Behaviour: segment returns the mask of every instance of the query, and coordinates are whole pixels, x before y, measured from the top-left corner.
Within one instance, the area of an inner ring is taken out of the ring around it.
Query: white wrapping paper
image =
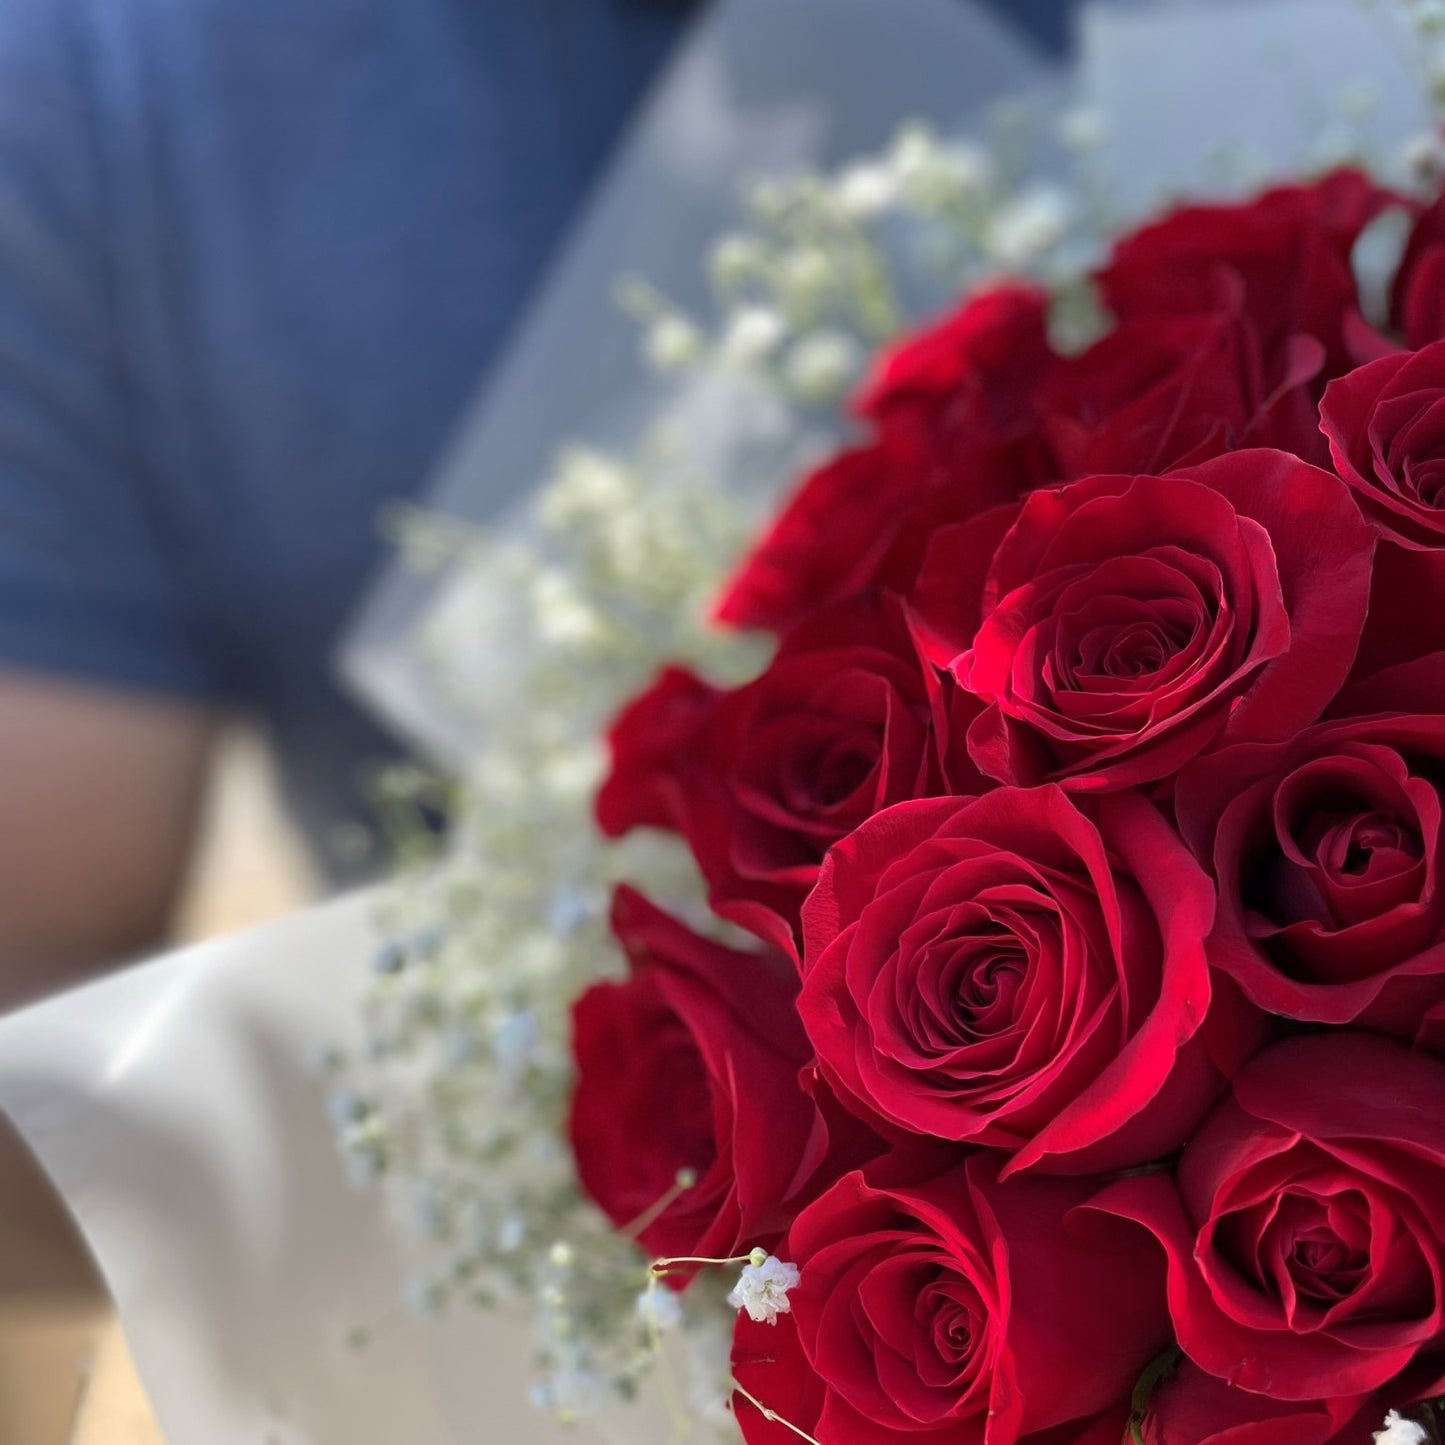
[[[523,1440],[548,1445],[563,1434],[527,1403],[528,1338],[512,1321],[466,1316],[439,1324],[410,1319],[400,1305],[402,1275],[393,1232],[381,1217],[376,1196],[352,1189],[343,1174],[313,1061],[322,1044],[355,1041],[358,994],[374,947],[364,894],[227,941],[192,948],[0,1021],[0,1107],[17,1123],[75,1215],[104,1272],[169,1445],[503,1445]],[[371,1340],[361,1351],[347,1341],[354,1328],[366,1327]]]

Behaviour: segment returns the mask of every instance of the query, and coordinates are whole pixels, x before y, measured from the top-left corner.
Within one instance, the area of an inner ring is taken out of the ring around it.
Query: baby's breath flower
[[[539,502],[539,516],[544,525],[559,529],[577,525],[591,518],[604,517],[629,503],[627,471],[614,460],[588,448],[574,447],[568,449],[560,459],[557,480],[552,486],[543,489]]]
[[[994,166],[990,154],[984,147],[965,141],[956,141],[941,147],[937,154],[937,172],[958,189],[967,190],[985,187],[993,178]]]
[[[806,313],[816,308],[820,301],[837,283],[835,264],[828,251],[819,245],[810,244],[792,248],[779,258],[773,277],[780,297],[793,310]]]
[[[649,326],[644,334],[643,353],[649,365],[663,373],[683,370],[692,365],[702,356],[703,338],[699,330],[691,321],[679,315],[668,315],[660,318]]]
[[[766,248],[759,238],[745,232],[735,232],[724,235],[714,244],[709,259],[709,269],[714,285],[726,291],[754,279],[766,267]]]
[[[815,404],[833,400],[858,374],[863,362],[862,348],[855,338],[835,329],[819,329],[800,338],[788,352],[785,363],[785,373],[789,384],[801,399]]]
[[[539,634],[545,644],[566,645],[588,641],[603,624],[598,612],[573,578],[556,569],[549,569],[536,576],[533,588],[533,602]]]
[[[1400,1415],[1398,1411],[1390,1410],[1386,1416],[1383,1429],[1373,1432],[1373,1439],[1377,1445],[1427,1445],[1429,1434],[1421,1424]]]
[[[1060,241],[1066,232],[1070,217],[1068,200],[1058,189],[1048,186],[1037,186],[1023,193],[1000,209],[992,219],[987,230],[985,243],[992,256],[1004,265],[1023,268],[1035,261]]]
[[[775,1324],[778,1314],[792,1312],[787,1293],[800,1282],[800,1270],[796,1264],[785,1262],[772,1255],[766,1255],[759,1264],[751,1262],[743,1266],[739,1281],[727,1298],[728,1304],[738,1310],[745,1310],[754,1322]]]
[[[786,328],[780,315],[772,308],[760,305],[748,305],[739,308],[731,314],[719,345],[719,354],[725,364],[745,368],[764,362],[777,348],[785,336]]]
[[[683,1316],[680,1300],[674,1291],[653,1285],[641,1292],[636,1299],[636,1312],[646,1326],[660,1335],[680,1327]]]
[[[937,161],[939,150],[938,139],[929,127],[919,122],[910,122],[899,128],[891,147],[889,157],[891,168],[905,185],[931,172]]]
[[[870,219],[888,210],[897,199],[899,189],[897,173],[890,165],[876,161],[854,163],[845,169],[834,184],[833,194],[838,205],[848,216],[861,220]]]

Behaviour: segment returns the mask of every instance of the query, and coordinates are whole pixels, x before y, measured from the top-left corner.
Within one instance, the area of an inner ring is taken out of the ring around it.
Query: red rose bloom
[[[1162,1381],[1153,1394],[1141,1429],[1145,1445],[1372,1445],[1373,1431],[1378,1428],[1388,1408],[1385,1403],[1356,1396],[1320,1401],[1283,1401],[1233,1387],[1184,1360]]]
[[[960,746],[952,780],[944,770],[952,680],[939,678],[917,653],[900,607],[881,598],[825,610],[789,634],[770,666],[755,682],[728,692],[715,692],[683,672],[671,671],[621,715],[612,732],[613,770],[598,798],[602,828],[613,835],[642,824],[675,828],[685,836],[710,886],[717,911],[773,940],[788,941],[827,848],[865,819],[893,802],[981,783]]]
[[[1098,477],[1030,496],[991,560],[978,634],[951,665],[962,683],[989,704],[970,731],[969,747],[982,772],[1012,784],[1056,780],[1069,788],[1097,792],[1168,779],[1187,759],[1222,741],[1285,737],[1317,717],[1347,676],[1359,642],[1368,597],[1373,538],[1339,480],[1282,452],[1240,451],[1164,477]],[[919,599],[932,632],[947,638],[951,622],[939,613],[953,577],[976,576],[978,543],[970,528],[940,532],[926,562]],[[972,598],[958,602],[960,617],[969,617]]]
[[[1445,715],[1424,701],[1420,712],[1324,722],[1289,743],[1228,748],[1200,760],[1183,772],[1176,796],[1181,829],[1216,878],[1220,904],[1208,946],[1211,962],[1234,978],[1257,1006],[1304,1022],[1353,1023],[1410,1037],[1445,1004],[1445,800]]]
[[[1164,1174],[1133,1177],[1110,1187],[1096,1205],[1141,1222],[1160,1240],[1168,1260],[1170,1310],[1181,1349],[1204,1371],[1240,1388],[1304,1404],[1378,1390],[1416,1363],[1438,1380],[1445,1294],[1445,1063],[1366,1034],[1336,1032],[1291,1039],[1270,1047],[1239,1072],[1229,1095],[1185,1148],[1176,1180]],[[1413,1398],[1403,1380],[1394,1399]]]
[[[728,584],[715,612],[719,620],[730,625],[784,631],[813,611],[855,597],[877,586],[905,592],[916,570],[936,511],[953,505],[953,493],[927,483],[929,462],[916,437],[886,436],[880,440],[838,453],[804,478],[778,520]]]
[[[761,1403],[822,1440],[849,1445],[1008,1445],[1073,1421],[1083,1422],[1127,1394],[1144,1365],[1168,1341],[1161,1270],[1143,1232],[1105,1228],[1108,1217],[1075,1212],[1098,1186],[1086,1181],[1028,1179],[999,1184],[997,1157],[984,1154],[944,1168],[894,1159],[847,1176],[800,1215],[783,1248],[802,1273],[790,1296],[791,1311],[772,1326],[739,1319],[733,1365],[740,1384]],[[736,1411],[748,1445],[784,1445],[792,1436],[738,1396]]]
[[[1337,472],[1354,490],[1361,506],[1385,535],[1408,547],[1438,548],[1445,544],[1445,342],[1437,342],[1419,351],[1393,353],[1365,365],[1330,384],[1320,408],[1321,423]]]
[[[834,849],[804,910],[804,986],[798,1007],[823,1073],[843,1103],[882,1128],[995,1146],[1014,1155],[1005,1173],[1037,1165],[1047,1172],[1081,1173],[1141,1164],[1180,1145],[1217,1096],[1226,1070],[1249,1054],[1256,1039],[1247,1017],[1226,1002],[1206,1029],[1212,989],[1202,945],[1214,907],[1211,884],[1160,814],[1137,795],[1108,797],[1092,822],[1056,787],[902,804],[872,819]]]
[[[1038,390],[1039,425],[1048,444],[1056,481],[1110,473],[1155,473],[1195,464],[1246,446],[1275,446],[1307,455],[1322,450],[1311,382],[1319,367],[1317,354],[1297,347],[1277,377],[1267,380],[1257,337],[1242,310],[1242,298],[1225,298],[1217,310],[1197,315],[1146,315],[1127,320],[1080,355],[1058,359]]]
[[[1005,287],[970,298],[955,314],[907,339],[881,361],[857,405],[878,427],[878,440],[840,454],[811,474],[729,585],[718,608],[719,619],[734,625],[783,629],[819,606],[877,587],[907,592],[932,529],[945,522],[963,520],[1054,477],[1036,429],[1032,398],[1049,360],[1044,327],[1047,297],[1032,288]]]
[[[959,443],[968,451],[1028,446],[1032,432],[1034,386],[1049,357],[1046,329],[1048,294],[1030,286],[1005,285],[971,295],[953,314],[914,333],[883,354],[856,400],[856,410],[888,430],[923,432],[936,443]]]
[[[796,972],[781,955],[748,954],[701,938],[629,889],[620,889],[614,903],[613,928],[632,965],[627,982],[596,984],[574,1007],[574,1051],[578,1072],[568,1128],[582,1186],[620,1229],[656,1214],[638,1236],[652,1254],[724,1256],[778,1239],[802,1200],[800,1189],[824,1152],[818,1112],[798,1080],[810,1052],[795,1012]],[[696,1174],[696,1185],[678,1192],[679,1170]]]
[[[1358,171],[1344,168],[1308,185],[1281,186],[1245,203],[1186,206],[1120,242],[1099,279],[1107,305],[1122,320],[1146,316],[1214,313],[1240,296],[1265,360],[1267,390],[1300,364],[1305,347],[1315,353],[1316,390],[1380,347],[1361,315],[1350,253],[1364,226],[1395,198]]]

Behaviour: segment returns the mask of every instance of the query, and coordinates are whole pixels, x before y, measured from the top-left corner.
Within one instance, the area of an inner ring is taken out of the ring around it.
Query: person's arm
[[[0,1011],[83,977],[105,963],[125,959],[162,941],[184,873],[204,791],[214,727],[210,712],[202,707],[0,669]]]
[[[136,277],[164,227],[148,156],[126,120],[137,101],[116,79],[131,74],[113,36],[94,33],[96,17],[122,18],[128,7],[93,7],[70,0],[0,0],[0,1010],[161,942],[185,865],[210,750],[212,710],[236,692],[208,628],[184,488],[178,484],[166,392],[151,373],[171,342],[164,315]]]

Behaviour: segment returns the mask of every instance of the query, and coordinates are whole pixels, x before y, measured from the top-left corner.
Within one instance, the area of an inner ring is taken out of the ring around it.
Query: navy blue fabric
[[[1058,56],[1068,53],[1073,38],[1072,20],[1079,0],[980,0],[984,5],[1021,32],[1040,50]]]
[[[0,0],[0,660],[132,688],[242,703],[266,718],[280,747],[291,804],[314,831],[343,814],[364,758],[385,754],[388,743],[338,692],[329,662],[344,624],[383,555],[374,520],[381,505],[421,485],[637,97],[688,18],[683,0]]]
[[[130,687],[248,704],[268,720],[281,749],[291,802],[317,828],[353,793],[362,759],[388,746],[334,686],[329,657],[381,554],[377,510],[420,486],[640,92],[685,22],[689,5],[641,0],[4,0],[0,5],[0,660]]]

